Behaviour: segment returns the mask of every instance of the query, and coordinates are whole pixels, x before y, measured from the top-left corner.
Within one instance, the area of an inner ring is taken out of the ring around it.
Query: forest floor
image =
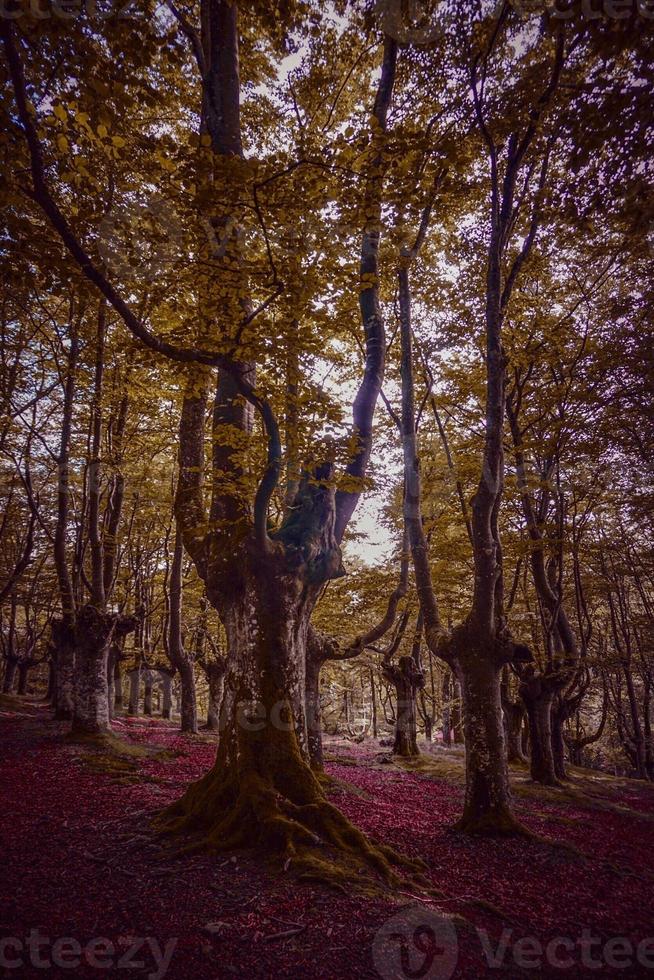
[[[450,830],[462,804],[462,751],[431,747],[417,765],[400,766],[372,738],[361,744],[327,738],[327,771],[335,780],[329,797],[360,827],[374,837],[426,862],[438,898],[406,888],[393,894],[362,889],[339,892],[273,871],[255,854],[170,856],[148,831],[151,816],[212,764],[216,741],[208,735],[182,736],[171,724],[153,719],[117,719],[114,732],[129,746],[117,755],[95,753],[66,739],[66,726],[52,721],[48,708],[26,699],[0,699],[0,939],[0,977],[146,977],[174,980],[214,978],[428,978],[598,976],[654,977],[654,789],[628,780],[577,769],[565,789],[544,790],[531,784],[525,771],[513,771],[515,807],[535,839],[472,840]]]

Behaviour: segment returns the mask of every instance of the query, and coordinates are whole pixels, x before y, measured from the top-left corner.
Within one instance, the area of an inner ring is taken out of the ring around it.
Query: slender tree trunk
[[[123,675],[121,666],[117,657],[114,664],[114,713],[117,713],[122,710],[124,705],[123,682]]]
[[[400,657],[397,665],[384,665],[384,673],[387,678],[395,687],[397,702],[396,725],[394,739],[393,753],[406,758],[411,758],[420,754],[417,742],[417,718],[416,697],[417,691],[423,683],[423,674],[416,669],[413,657],[409,656]]]
[[[372,728],[372,734],[375,739],[378,737],[378,722],[377,707],[376,686],[374,672],[371,667],[369,672],[371,689],[371,706]]]
[[[431,743],[433,740],[433,722],[431,716],[425,716],[424,724],[425,734],[425,738],[426,742]]]
[[[52,705],[54,704],[55,693],[56,689],[56,665],[53,657],[51,654],[48,665],[48,685],[45,700]]]
[[[27,688],[29,672],[34,663],[21,661],[18,666],[18,672],[19,678],[17,691],[18,695],[23,696],[27,694]]]
[[[507,743],[507,759],[509,763],[526,763],[526,757],[523,751],[523,725],[525,714],[525,709],[521,704],[503,702],[503,708],[505,723]]]
[[[462,710],[463,699],[460,681],[455,677],[453,680],[453,701],[451,711],[452,735],[452,740],[455,745],[463,744],[464,740],[464,728]]]
[[[140,688],[141,670],[139,666],[130,671],[128,675],[129,679],[129,688],[128,715],[138,716],[139,712],[139,702]]]
[[[153,712],[153,678],[152,671],[148,668],[143,672],[144,688],[143,711],[146,716],[152,716]]]
[[[450,747],[452,743],[451,704],[451,675],[449,669],[446,669],[443,676],[443,684],[442,688],[443,698],[443,709],[442,726],[443,746]]]
[[[555,698],[552,706],[551,713],[552,748],[555,774],[559,780],[567,780],[566,761],[566,749],[563,729],[566,716],[566,706],[561,698]]]
[[[324,760],[322,738],[322,721],[320,695],[320,674],[323,662],[310,654],[310,646],[307,650],[306,663],[306,703],[308,750],[311,767],[318,771],[323,770]]]
[[[634,685],[631,666],[630,662],[624,662],[623,667],[632,726],[632,741],[634,750],[636,771],[638,779],[648,779],[645,738],[639,712],[639,707]]]
[[[162,718],[168,720],[172,720],[173,696],[173,673],[167,670],[161,670],[160,674],[162,682],[163,701],[162,708]]]
[[[182,732],[193,733],[197,733],[198,729],[197,712],[195,677],[192,663],[188,662],[183,662],[179,668],[181,694],[180,705],[180,727]]]
[[[15,679],[18,662],[18,658],[11,656],[13,657],[7,657],[3,685],[3,693],[8,694],[12,693],[14,686]]]
[[[182,577],[183,545],[181,531],[176,526],[169,590],[169,608],[168,655],[173,665],[179,672],[181,695],[181,732],[197,733],[198,728],[195,678],[192,660],[184,647],[182,640]]]
[[[222,662],[213,661],[208,664],[206,669],[208,681],[208,707],[206,728],[210,731],[216,732],[220,730],[220,716],[224,690],[225,674],[226,664]]]

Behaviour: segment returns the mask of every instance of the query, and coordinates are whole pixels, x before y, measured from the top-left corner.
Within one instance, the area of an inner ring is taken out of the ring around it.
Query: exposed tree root
[[[507,808],[500,810],[494,810],[479,814],[464,814],[451,828],[456,832],[477,836],[489,836],[506,837],[511,836],[535,839],[535,835]]]
[[[189,787],[183,797],[164,811],[155,822],[156,829],[162,834],[187,836],[184,851],[204,849],[216,852],[240,848],[258,847],[286,870],[291,869],[304,879],[319,880],[341,888],[345,882],[362,881],[362,872],[371,872],[386,885],[396,885],[406,878],[419,882],[424,865],[401,855],[389,847],[372,842],[325,797],[321,781],[305,762],[300,754],[294,732],[267,731],[265,739],[257,732],[222,740],[214,767],[201,779]]]

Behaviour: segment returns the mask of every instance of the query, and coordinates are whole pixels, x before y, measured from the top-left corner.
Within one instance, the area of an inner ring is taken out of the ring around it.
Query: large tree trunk
[[[245,572],[245,597],[221,610],[230,652],[225,681],[225,690],[234,694],[226,699],[221,716],[222,731],[215,766],[166,812],[163,827],[171,831],[192,830],[214,849],[259,845],[283,855],[288,865],[327,878],[335,872],[324,852],[325,845],[358,855],[389,881],[393,880],[391,864],[395,857],[389,850],[374,848],[325,797],[320,783],[309,763],[305,700],[305,647],[313,596],[307,602],[307,593],[283,561],[265,561],[259,556]]]
[[[533,780],[544,785],[556,786],[558,783],[552,746],[552,736],[551,717],[554,692],[540,674],[524,677],[520,686],[520,694],[526,706],[529,721],[530,743],[530,773]]]
[[[76,658],[74,688],[74,705],[72,731],[78,734],[100,734],[109,731],[108,672],[107,674],[109,649],[116,622],[115,617],[102,613],[92,606],[86,605],[79,612],[76,625]]]
[[[73,701],[75,666],[75,651],[74,638],[70,624],[62,619],[53,619],[51,628],[52,632],[52,646],[56,664],[56,684],[54,704],[56,720],[71,720],[73,716]]]
[[[521,828],[511,810],[511,804],[500,690],[501,668],[487,651],[470,649],[465,656],[465,664],[459,668],[463,705],[466,760],[466,784],[464,810],[457,827],[465,832],[474,833],[490,831],[494,833],[513,832]]]

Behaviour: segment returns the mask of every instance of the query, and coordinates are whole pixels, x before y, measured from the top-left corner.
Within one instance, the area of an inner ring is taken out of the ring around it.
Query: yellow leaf
[[[108,135],[108,131],[105,125],[99,125],[97,131],[99,137],[102,138],[106,137]]]
[[[68,139],[62,135],[57,138],[57,145],[61,153],[65,153],[68,149]]]
[[[54,106],[53,112],[56,117],[62,121],[67,121],[67,114],[65,109],[60,105]]]

